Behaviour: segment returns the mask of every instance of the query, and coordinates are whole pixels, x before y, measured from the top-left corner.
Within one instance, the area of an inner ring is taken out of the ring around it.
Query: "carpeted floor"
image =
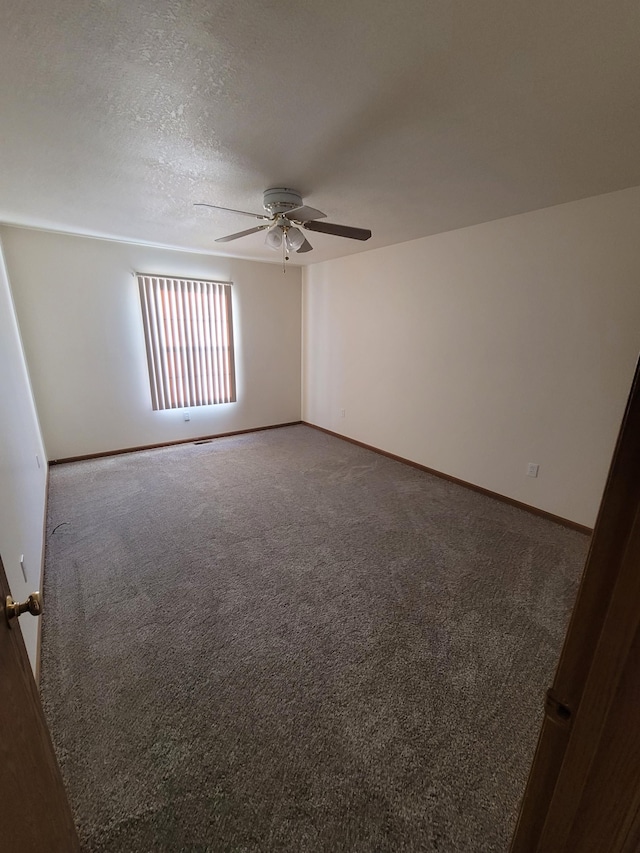
[[[168,851],[368,853],[506,851],[540,724],[544,689],[550,684],[588,545],[587,537],[302,425],[219,440],[58,466],[51,468],[42,651],[41,694],[85,849],[97,853]]]

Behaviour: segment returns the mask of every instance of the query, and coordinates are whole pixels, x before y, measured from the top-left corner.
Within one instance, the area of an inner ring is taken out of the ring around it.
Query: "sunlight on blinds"
[[[153,409],[157,410],[175,408],[202,406],[236,401],[231,294],[231,284],[205,281],[138,275]]]

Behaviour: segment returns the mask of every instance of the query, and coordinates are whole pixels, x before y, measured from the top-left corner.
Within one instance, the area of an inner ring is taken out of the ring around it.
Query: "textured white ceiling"
[[[315,252],[293,258],[308,263],[640,184],[640,3],[623,0],[482,0],[476,2],[449,0],[261,0],[4,0],[0,6],[0,221],[274,260],[261,234],[218,245],[214,238],[252,226],[248,218],[191,207],[196,200],[260,212],[263,189],[280,185],[300,189],[306,202],[325,211],[329,221],[373,229],[368,244],[309,233]]]

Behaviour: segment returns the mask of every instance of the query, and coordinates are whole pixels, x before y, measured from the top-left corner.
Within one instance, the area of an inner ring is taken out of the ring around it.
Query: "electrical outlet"
[[[345,409],[341,409],[341,418],[345,418],[346,416],[346,411]]]
[[[528,463],[527,470],[527,476],[534,478],[538,478],[539,465],[535,463]]]
[[[190,412],[188,411],[184,411],[183,415],[184,419],[184,421],[190,421]]]

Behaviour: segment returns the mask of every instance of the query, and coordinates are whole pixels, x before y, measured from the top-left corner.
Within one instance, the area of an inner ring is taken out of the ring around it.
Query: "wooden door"
[[[628,401],[577,598],[552,688],[548,691],[542,728],[511,848],[512,853],[636,853],[640,848],[640,368],[639,364]]]
[[[0,797],[2,820],[0,849],[22,853],[79,853],[80,847],[71,812],[20,629],[15,618],[9,626],[4,614],[5,599],[10,592],[2,563],[0,559],[0,685]]]

